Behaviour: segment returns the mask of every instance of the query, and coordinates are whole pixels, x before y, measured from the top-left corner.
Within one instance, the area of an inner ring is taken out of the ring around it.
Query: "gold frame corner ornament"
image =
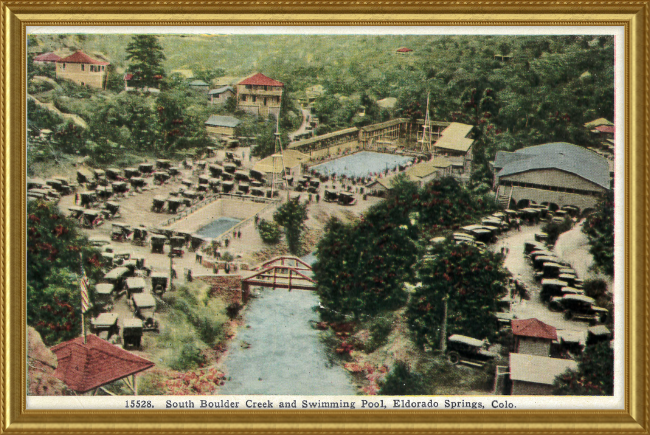
[[[0,188],[3,192],[0,219],[4,231],[0,249],[3,271],[0,292],[3,304],[0,313],[2,344],[0,363],[2,372],[0,432],[49,433],[66,431],[81,432],[151,433],[164,432],[321,432],[325,433],[372,432],[527,432],[648,432],[648,408],[650,387],[648,333],[650,306],[644,290],[648,281],[648,238],[645,227],[650,214],[647,203],[648,170],[650,163],[647,152],[650,121],[648,114],[650,23],[648,16],[649,1],[518,1],[514,0],[460,1],[336,1],[314,0],[151,1],[73,0],[68,1],[17,0],[0,2],[2,59],[0,77],[4,85],[0,109],[3,127],[0,146],[4,164],[0,168]],[[26,326],[20,313],[25,313],[25,220],[26,66],[26,27],[41,25],[142,25],[204,26],[208,25],[273,26],[335,25],[470,26],[623,26],[625,36],[625,229],[625,351],[624,410],[505,411],[501,412],[477,411],[272,411],[172,412],[150,411],[26,411]]]

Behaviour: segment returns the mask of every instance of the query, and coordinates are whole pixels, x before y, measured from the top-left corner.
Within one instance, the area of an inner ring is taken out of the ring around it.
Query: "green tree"
[[[605,395],[609,396],[613,395],[614,385],[614,351],[608,342],[602,342],[595,345],[587,346],[582,355],[577,358],[578,366],[576,370],[570,370],[556,377],[554,384],[554,395],[589,396],[601,396]]]
[[[258,231],[263,242],[271,244],[275,244],[280,240],[281,232],[277,223],[273,221],[268,221],[264,219],[261,219],[258,224]]]
[[[588,216],[583,226],[583,232],[588,236],[590,247],[590,252],[593,257],[595,267],[601,270],[609,276],[613,276],[614,272],[614,195],[612,190],[603,199],[599,204],[597,210]]]
[[[407,362],[401,361],[397,361],[394,367],[388,374],[378,393],[380,395],[389,395],[393,396],[404,395],[423,395],[427,394],[424,377],[416,372],[411,370]]]
[[[159,82],[165,75],[162,63],[165,59],[163,49],[155,35],[134,35],[126,48],[127,55],[126,59],[130,61],[129,66],[129,72],[133,74],[132,80],[135,87],[139,88],[147,86],[152,87],[157,87]]]
[[[433,233],[446,229],[451,229],[463,224],[471,222],[496,210],[496,204],[490,195],[479,195],[462,186],[453,177],[447,177],[430,182],[419,191],[417,202],[417,208],[421,225],[429,231]]]
[[[325,233],[317,247],[317,261],[313,266],[314,275],[317,282],[317,288],[322,304],[330,310],[343,314],[353,314],[357,320],[364,315],[374,315],[383,311],[395,309],[404,305],[408,296],[404,288],[404,282],[411,282],[415,276],[413,266],[420,250],[416,242],[418,238],[417,225],[411,220],[412,210],[412,199],[405,194],[412,187],[407,183],[398,183],[397,188],[383,201],[370,208],[360,221],[354,224],[344,224],[337,219],[332,219],[326,224]]]
[[[81,270],[81,257],[85,271],[91,281],[99,279],[102,274],[99,261],[99,252],[89,244],[87,239],[80,231],[75,222],[63,216],[54,204],[37,201],[30,203],[27,213],[27,323],[38,331],[48,346],[81,335],[81,301],[78,277]]]
[[[302,234],[306,228],[304,223],[307,219],[307,202],[301,203],[299,197],[296,197],[287,201],[278,208],[273,217],[276,223],[283,227],[286,239],[290,252],[295,255],[300,253]]]
[[[418,276],[421,283],[410,300],[407,312],[407,319],[418,344],[436,347],[451,334],[460,334],[479,339],[494,339],[497,331],[497,323],[495,315],[497,311],[497,300],[508,292],[505,286],[509,274],[502,264],[502,256],[488,251],[482,252],[476,247],[464,244],[458,245],[450,240],[432,245],[430,252],[418,265]]]

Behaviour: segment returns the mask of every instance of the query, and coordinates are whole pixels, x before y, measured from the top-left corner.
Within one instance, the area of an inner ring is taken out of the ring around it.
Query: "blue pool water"
[[[312,167],[316,171],[324,175],[335,174],[350,177],[365,177],[372,173],[377,173],[385,171],[387,169],[393,169],[399,165],[403,165],[412,160],[412,158],[403,156],[381,153],[363,151],[358,153],[347,156],[337,159]]]
[[[201,228],[197,232],[197,234],[203,237],[214,238],[219,236],[227,231],[233,227],[241,221],[241,219],[232,218],[226,217],[221,217],[214,221]]]

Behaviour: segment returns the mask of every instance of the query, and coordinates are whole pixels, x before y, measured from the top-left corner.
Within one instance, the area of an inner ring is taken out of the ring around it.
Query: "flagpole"
[[[81,324],[83,341],[84,345],[87,344],[87,340],[85,324],[84,305],[83,300],[84,296],[82,290],[81,311]],[[83,288],[83,283],[82,285],[81,281],[84,280],[85,273],[83,269],[83,255],[80,251],[81,268],[82,274],[79,279],[80,281],[80,287]]]

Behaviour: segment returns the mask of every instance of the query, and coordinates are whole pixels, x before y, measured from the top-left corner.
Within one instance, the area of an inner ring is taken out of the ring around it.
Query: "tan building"
[[[110,63],[94,59],[79,50],[71,55],[56,61],[56,77],[60,79],[65,79],[70,80],[84,86],[88,86],[103,89],[105,88],[107,73],[107,68]]]
[[[471,172],[471,165],[473,158],[473,147],[474,141],[471,137],[473,126],[456,122],[452,122],[439,134],[441,135],[434,145],[434,155],[447,157],[452,163],[454,173],[462,174]]]
[[[534,355],[549,357],[551,353],[551,343],[557,339],[557,335],[556,328],[546,324],[534,318],[520,320],[514,318],[511,322],[512,330],[515,341],[514,348],[514,353]]]
[[[286,150],[282,153],[277,153],[263,159],[258,162],[254,165],[253,170],[264,174],[268,182],[271,182],[273,174],[280,175],[284,173],[288,176],[296,178],[302,174],[302,165],[310,160],[309,156],[298,151],[294,150]]]
[[[233,98],[236,96],[235,92],[233,88],[229,86],[225,86],[217,89],[213,89],[208,92],[210,99],[210,104],[225,104],[228,98]]]
[[[205,123],[207,134],[216,138],[230,138],[235,135],[235,128],[242,122],[236,118],[228,116],[211,115]]]
[[[258,73],[241,81],[237,85],[237,108],[257,116],[267,117],[271,114],[276,117],[279,117],[284,84],[276,80],[270,78],[260,73]]]
[[[601,197],[611,189],[610,167],[607,159],[582,147],[567,143],[559,142],[525,148],[512,152],[497,152],[493,166],[495,175],[494,188],[497,193],[497,199],[503,207],[512,200],[522,207],[531,202],[553,204],[559,207],[570,205],[577,207],[582,211],[595,208]]]
[[[509,365],[510,379],[512,382],[512,395],[552,395],[555,378],[568,370],[576,370],[578,366],[577,362],[573,360],[552,358],[541,356],[514,353],[510,353],[509,360]]]

